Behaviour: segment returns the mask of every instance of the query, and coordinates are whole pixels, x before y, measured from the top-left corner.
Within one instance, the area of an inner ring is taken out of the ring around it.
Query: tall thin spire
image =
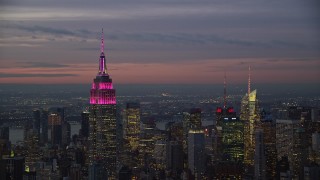
[[[248,97],[251,92],[251,65],[249,65],[248,79]]]
[[[99,74],[107,74],[107,70],[105,57],[104,50],[104,36],[103,29],[102,27],[101,42],[101,50],[99,62]]]
[[[226,102],[227,104],[226,99],[227,94],[226,85],[226,72],[224,69],[224,110],[226,107]]]
[[[104,36],[103,29],[102,27],[101,41],[101,53],[104,53]]]

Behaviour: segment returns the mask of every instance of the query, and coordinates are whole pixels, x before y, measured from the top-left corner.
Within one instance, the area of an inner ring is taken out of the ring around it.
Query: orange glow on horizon
[[[255,83],[294,83],[298,82],[313,83],[319,83],[320,74],[318,70],[307,70],[301,66],[301,63],[305,64],[307,62],[293,61],[289,65],[295,68],[285,68],[288,62],[278,62],[276,67],[274,63],[252,59],[243,64],[243,59],[234,59],[230,60],[220,59],[216,60],[206,60],[193,62],[155,63],[120,63],[108,64],[108,71],[115,84],[202,84],[219,84],[223,82],[224,70],[225,68],[228,76],[228,83],[239,84],[245,84],[247,80],[247,67],[250,63],[252,67],[252,81]],[[69,64],[68,66],[59,68],[0,68],[0,74],[38,74],[40,77],[10,77],[0,76],[0,83],[42,84],[89,84],[96,75],[98,71],[98,64],[77,63],[79,64]],[[66,74],[70,76],[48,77],[42,77],[41,74]],[[319,67],[319,61],[308,61],[308,67]],[[279,67],[284,67],[283,69]]]

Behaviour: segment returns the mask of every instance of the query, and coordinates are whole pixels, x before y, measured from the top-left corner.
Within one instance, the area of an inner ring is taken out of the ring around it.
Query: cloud
[[[173,32],[169,33],[149,32],[137,32],[115,31],[113,32],[105,32],[105,39],[110,40],[124,42],[122,41],[137,42],[141,43],[146,42],[159,43],[172,44],[207,45],[226,45],[239,46],[253,48],[280,48],[303,49],[313,49],[318,46],[314,44],[308,45],[302,42],[294,42],[290,40],[268,39],[270,40],[258,40],[247,38],[232,38],[225,35],[221,35],[210,33],[205,34],[193,33],[185,33]],[[55,28],[47,26],[42,26],[36,25],[32,26],[21,24],[8,24],[4,26],[0,24],[1,27],[17,29],[32,33],[36,32],[54,35],[57,36],[65,36],[79,38],[84,38],[78,41],[87,42],[91,39],[96,39],[100,38],[100,31],[93,31],[86,29],[74,29],[72,30],[64,28]],[[59,40],[52,37],[47,37],[46,40],[48,41],[52,41]],[[38,37],[34,35],[30,36],[34,40],[38,39]]]
[[[42,26],[34,25],[36,26],[28,26],[16,25],[16,28],[19,29],[24,30],[30,32],[41,32],[59,35],[75,35],[75,33],[71,31],[64,29],[58,28],[54,28]]]
[[[46,62],[16,62],[16,63],[18,67],[29,68],[58,68],[69,67],[69,65],[63,64],[54,63]]]
[[[18,74],[8,73],[0,73],[0,78],[14,78],[18,77],[20,78],[37,77],[49,77],[47,78],[56,77],[64,77],[77,76],[79,75],[73,74],[27,74],[23,73],[19,74],[18,72]]]

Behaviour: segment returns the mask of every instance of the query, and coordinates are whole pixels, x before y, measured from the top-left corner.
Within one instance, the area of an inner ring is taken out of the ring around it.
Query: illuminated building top
[[[92,84],[91,90],[90,93],[90,104],[103,104],[108,105],[106,104],[111,104],[116,105],[115,89],[113,89],[113,87],[112,80],[107,72],[106,59],[105,60],[104,48],[104,44],[103,31],[102,29],[101,46],[101,51],[99,61],[99,68],[98,73]]]
[[[256,100],[256,98],[257,90],[252,91],[249,95],[249,101],[251,102],[255,102]]]

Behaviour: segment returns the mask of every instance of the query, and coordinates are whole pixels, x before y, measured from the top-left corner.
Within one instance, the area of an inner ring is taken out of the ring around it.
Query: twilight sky
[[[109,1],[103,0],[57,0],[48,2],[41,0],[0,0],[0,83],[79,83],[86,84],[91,83],[97,72],[100,47],[101,27],[105,30],[105,43],[109,73],[115,83],[180,84],[219,84],[223,83],[224,69],[227,73],[228,83],[246,84],[248,64],[252,66],[252,83],[320,83],[320,2],[316,0],[265,0],[261,1],[253,0],[134,0]]]

